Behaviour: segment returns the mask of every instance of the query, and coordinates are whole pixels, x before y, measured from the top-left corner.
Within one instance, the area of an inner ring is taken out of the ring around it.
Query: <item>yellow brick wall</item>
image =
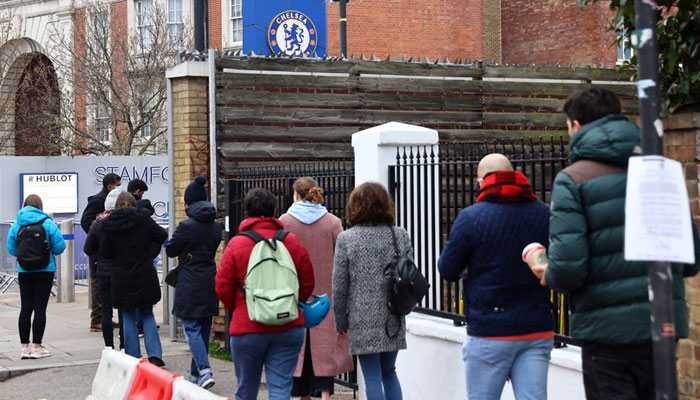
[[[173,189],[175,193],[175,204],[171,206],[174,212],[176,225],[186,217],[183,198],[185,189],[197,175],[204,175],[209,182],[210,174],[209,132],[208,97],[208,79],[203,77],[184,77],[174,79],[173,84],[174,162],[174,176]],[[224,317],[225,311],[221,307],[220,315],[214,318],[213,331],[217,334],[222,334],[224,330]],[[216,256],[217,266],[221,258],[225,244],[221,243]]]

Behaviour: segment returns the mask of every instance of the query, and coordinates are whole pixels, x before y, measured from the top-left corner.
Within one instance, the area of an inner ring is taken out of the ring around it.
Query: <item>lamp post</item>
[[[635,0],[635,24],[636,30],[633,34],[632,43],[638,50],[639,67],[638,82],[641,128],[641,142],[644,155],[663,155],[663,126],[661,120],[658,75],[657,10],[653,2],[646,0]],[[655,392],[657,400],[678,399],[675,352],[675,329],[672,296],[672,280],[671,267],[669,262],[648,262],[648,280],[651,308],[651,331],[653,350]]]
[[[342,57],[347,57],[346,29],[346,24],[347,20],[346,13],[346,5],[349,0],[331,0],[335,2],[339,2],[339,16],[340,38],[340,52]]]

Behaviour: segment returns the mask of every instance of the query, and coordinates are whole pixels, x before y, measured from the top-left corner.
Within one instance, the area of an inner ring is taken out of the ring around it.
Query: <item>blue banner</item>
[[[265,1],[245,1],[242,6],[243,16],[243,50],[246,54],[252,51],[258,54],[282,54],[288,56],[310,56],[315,55],[321,58],[327,54],[327,8],[325,0],[269,0]]]

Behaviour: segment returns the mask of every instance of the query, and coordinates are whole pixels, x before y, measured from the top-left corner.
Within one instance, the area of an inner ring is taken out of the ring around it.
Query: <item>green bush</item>
[[[700,0],[656,0],[659,13],[657,31],[659,50],[659,77],[663,108],[667,113],[672,113],[690,109],[700,110]],[[634,29],[634,0],[611,0],[609,7],[617,13],[611,26],[612,30],[622,34],[621,40],[629,40]],[[622,69],[636,69],[638,61],[636,55],[621,66]],[[578,0],[581,8],[597,0]]]

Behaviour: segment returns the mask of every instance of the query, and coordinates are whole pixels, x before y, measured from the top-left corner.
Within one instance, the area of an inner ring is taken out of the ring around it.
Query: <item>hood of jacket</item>
[[[43,211],[32,206],[26,206],[18,211],[17,216],[17,223],[21,226],[25,226],[37,223],[41,220],[49,216]]]
[[[612,114],[587,124],[580,128],[571,139],[569,151],[569,158],[572,163],[581,159],[591,160],[623,166],[627,166],[629,157],[636,153],[640,147],[640,133],[636,125],[628,120],[624,115]]]
[[[322,204],[316,204],[306,201],[300,201],[292,204],[287,213],[304,224],[308,225],[312,224],[324,216],[328,211]]]
[[[209,222],[213,221],[216,217],[216,209],[213,204],[208,201],[199,201],[189,205],[186,210],[186,215],[200,222]]]
[[[113,210],[109,215],[109,218],[106,218],[103,223],[103,229],[108,232],[115,232],[132,230],[149,222],[150,216],[134,207],[124,207]]]
[[[274,217],[251,217],[243,220],[239,225],[238,231],[241,232],[255,228],[270,229],[276,229],[274,230],[284,229],[283,223],[278,219]]]

